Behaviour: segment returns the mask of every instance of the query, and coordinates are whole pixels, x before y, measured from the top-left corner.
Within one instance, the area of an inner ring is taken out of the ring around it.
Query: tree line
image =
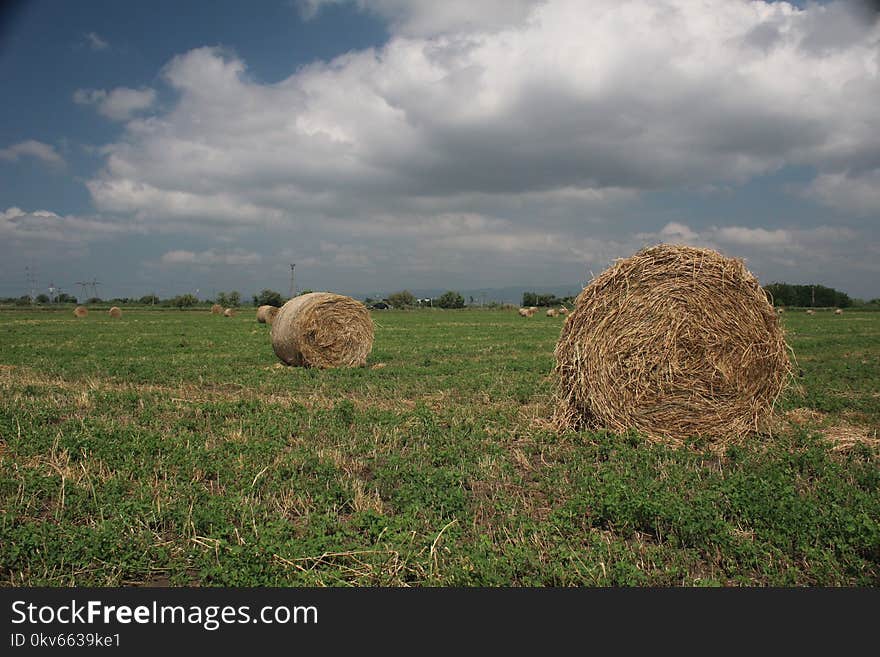
[[[771,296],[775,306],[816,307],[828,307],[847,308],[853,305],[853,300],[845,293],[832,288],[821,285],[796,285],[784,283],[772,283],[763,287]]]

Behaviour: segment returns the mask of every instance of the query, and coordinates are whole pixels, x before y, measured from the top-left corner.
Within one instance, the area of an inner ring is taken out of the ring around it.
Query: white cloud
[[[0,211],[0,241],[8,245],[23,242],[40,242],[80,244],[113,237],[121,234],[140,230],[131,224],[124,224],[97,217],[85,217],[73,215],[61,215],[47,210],[25,211],[17,207],[11,207],[4,211]]]
[[[843,209],[861,215],[880,215],[880,167],[869,171],[853,174],[849,172],[831,173],[825,173],[818,176],[806,190],[806,196],[831,207]]]
[[[211,249],[201,252],[196,252],[185,250],[174,250],[164,253],[160,260],[163,265],[199,265],[203,266],[224,265],[252,265],[259,264],[262,260],[262,256],[256,253],[237,250],[226,252],[220,252]]]
[[[495,277],[522,276],[579,261],[598,266],[649,239],[704,243],[768,259],[813,251],[807,227],[748,224],[697,226],[674,211],[650,220],[616,210],[649,192],[670,190],[724,195],[747,181],[791,165],[819,171],[811,196],[844,212],[871,211],[873,178],[850,172],[870,170],[880,158],[880,54],[880,27],[849,23],[838,4],[798,7],[782,2],[655,0],[557,0],[511,3],[493,19],[490,4],[364,2],[360,6],[389,19],[394,34],[386,45],[307,65],[280,81],[265,85],[249,74],[245,61],[218,48],[201,48],[176,56],[161,72],[177,99],[148,118],[131,118],[136,109],[120,110],[129,120],[117,141],[104,147],[105,165],[87,184],[97,208],[164,230],[213,232],[221,240],[262,228],[329,271],[340,262],[366,271],[385,262],[388,271],[491,272]],[[111,94],[81,90],[79,101],[102,106]],[[141,109],[156,106],[152,95]]]
[[[92,50],[99,51],[107,49],[109,47],[109,43],[99,35],[95,32],[88,32],[85,36],[89,46]]]
[[[58,154],[53,146],[36,140],[27,140],[15,144],[0,150],[0,159],[16,162],[20,157],[27,156],[36,158],[50,164],[63,166],[65,163],[63,158]]]
[[[89,89],[78,89],[74,92],[73,99],[75,103],[85,105],[94,105],[99,113],[106,117],[116,121],[123,121],[131,119],[134,115],[152,107],[156,100],[156,91],[150,88],[134,89],[124,87],[119,87],[110,91]]]
[[[737,226],[721,227],[715,231],[715,238],[724,243],[762,248],[785,248],[791,246],[793,242],[792,234],[788,231],[779,229],[775,230],[769,230],[762,228],[750,228]]]

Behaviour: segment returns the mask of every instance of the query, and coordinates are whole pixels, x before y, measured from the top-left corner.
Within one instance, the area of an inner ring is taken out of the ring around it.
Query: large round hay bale
[[[77,306],[74,310],[75,317],[80,318],[85,318],[88,314],[88,309],[83,306]]]
[[[213,304],[211,307],[211,313],[214,314],[218,314],[216,315],[222,314],[224,309],[223,308],[220,304]]]
[[[529,309],[525,308],[519,308],[518,312],[519,316],[524,317],[529,317],[530,313]]]
[[[834,312],[835,315],[841,315],[843,314],[843,310],[841,309],[836,309]]]
[[[546,316],[551,317],[556,317],[558,313],[555,309],[551,308],[546,311]]]
[[[235,310],[232,308],[228,308],[224,309],[223,314],[226,317],[231,317],[235,316]]]
[[[308,293],[294,298],[285,303],[275,317],[271,331],[272,346],[277,356],[288,365],[322,368],[346,366],[351,367],[364,366],[371,350],[373,341],[373,324],[369,311],[362,303],[349,297],[330,293]]]
[[[122,312],[120,308],[116,306],[114,306],[109,309],[108,313],[111,318],[121,318],[122,314]]]
[[[271,324],[273,321],[275,316],[279,310],[278,307],[270,305],[262,305],[258,307],[256,314],[256,318],[259,323],[267,323]]]
[[[603,427],[620,433],[632,429],[650,437],[683,439],[692,436],[728,438],[759,430],[771,415],[773,406],[790,377],[791,367],[780,321],[763,289],[742,262],[712,250],[661,244],[616,262],[584,288],[566,321],[555,351],[558,386],[556,419],[563,427]]]

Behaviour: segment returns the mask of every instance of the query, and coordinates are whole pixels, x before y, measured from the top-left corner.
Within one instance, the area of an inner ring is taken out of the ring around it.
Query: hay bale
[[[538,307],[536,306],[533,306],[529,307],[529,310],[533,312],[533,313],[538,311]]]
[[[528,310],[528,317],[530,317],[534,315],[537,311],[537,308],[534,307],[530,307]]]
[[[259,323],[267,323],[272,324],[273,321],[279,310],[278,307],[270,305],[262,305],[257,309],[256,318]]]
[[[234,317],[235,315],[235,310],[232,308],[228,308],[224,309],[223,314],[226,317]]]
[[[524,308],[520,308],[517,313],[522,317],[529,317],[530,313],[528,309]]]
[[[814,315],[815,313],[813,310],[809,309],[805,311],[807,315]]]
[[[555,309],[551,308],[546,311],[546,316],[551,317],[556,317],[558,313]]]
[[[211,314],[214,314],[218,315],[223,313],[223,307],[219,304],[213,304],[211,307]]]
[[[834,312],[835,315],[841,315],[843,314],[843,310],[841,309],[836,309]]]
[[[761,286],[740,260],[728,258],[712,250],[663,244],[642,250],[627,259],[619,260],[585,287],[567,319],[555,350],[557,385],[557,426],[605,428],[618,432],[634,429],[650,437],[680,439],[696,435],[714,438],[741,436],[762,427],[772,414],[773,405],[790,378],[791,367],[780,321]]]
[[[122,314],[121,308],[114,306],[109,309],[108,313],[111,318],[121,318]]]
[[[88,309],[83,306],[77,306],[74,310],[75,317],[80,318],[85,318],[88,314]]]
[[[273,306],[267,305],[262,305],[257,308],[256,313],[256,319],[258,323],[267,323],[266,314],[267,310]]]
[[[365,365],[373,344],[373,323],[369,312],[363,304],[349,297],[330,293],[309,293],[294,298],[285,303],[276,316],[271,329],[272,346],[277,356],[288,365],[323,368],[344,366],[353,367]]]
[[[561,315],[567,315],[569,311],[566,307],[563,306],[558,309],[558,313]]]

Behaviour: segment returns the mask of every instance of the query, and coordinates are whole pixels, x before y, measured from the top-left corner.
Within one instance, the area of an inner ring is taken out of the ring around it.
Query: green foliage
[[[50,299],[48,295],[44,294],[38,294],[35,300],[38,303],[42,304],[46,304],[50,302]]]
[[[396,292],[389,295],[386,301],[388,304],[395,308],[406,308],[414,306],[416,303],[416,298],[411,292],[407,290]]]
[[[235,308],[239,306],[241,298],[239,291],[233,291],[231,292],[221,292],[217,294],[216,303],[217,303],[225,308]]]
[[[183,294],[185,295],[180,295],[172,299],[172,305],[176,307],[181,309],[194,306],[198,303],[198,299],[194,295],[190,294]]]
[[[433,304],[441,308],[454,309],[464,307],[464,298],[460,293],[453,291],[447,291],[438,298]]]
[[[281,307],[284,303],[284,299],[280,293],[269,289],[263,289],[259,295],[253,295],[253,305],[257,307],[259,306],[266,305]]]
[[[147,305],[156,305],[161,302],[160,298],[155,295],[151,294],[147,295],[141,297],[138,301],[140,304]]]
[[[820,285],[793,285],[785,283],[772,283],[763,287],[772,297],[775,306],[820,307],[835,307],[846,308],[851,305],[850,297],[845,293]]]
[[[565,305],[566,304],[570,305],[574,302],[574,297],[558,297],[552,294],[539,294],[535,292],[524,292],[522,299],[522,307],[529,307],[535,306],[540,307],[549,307]]]

